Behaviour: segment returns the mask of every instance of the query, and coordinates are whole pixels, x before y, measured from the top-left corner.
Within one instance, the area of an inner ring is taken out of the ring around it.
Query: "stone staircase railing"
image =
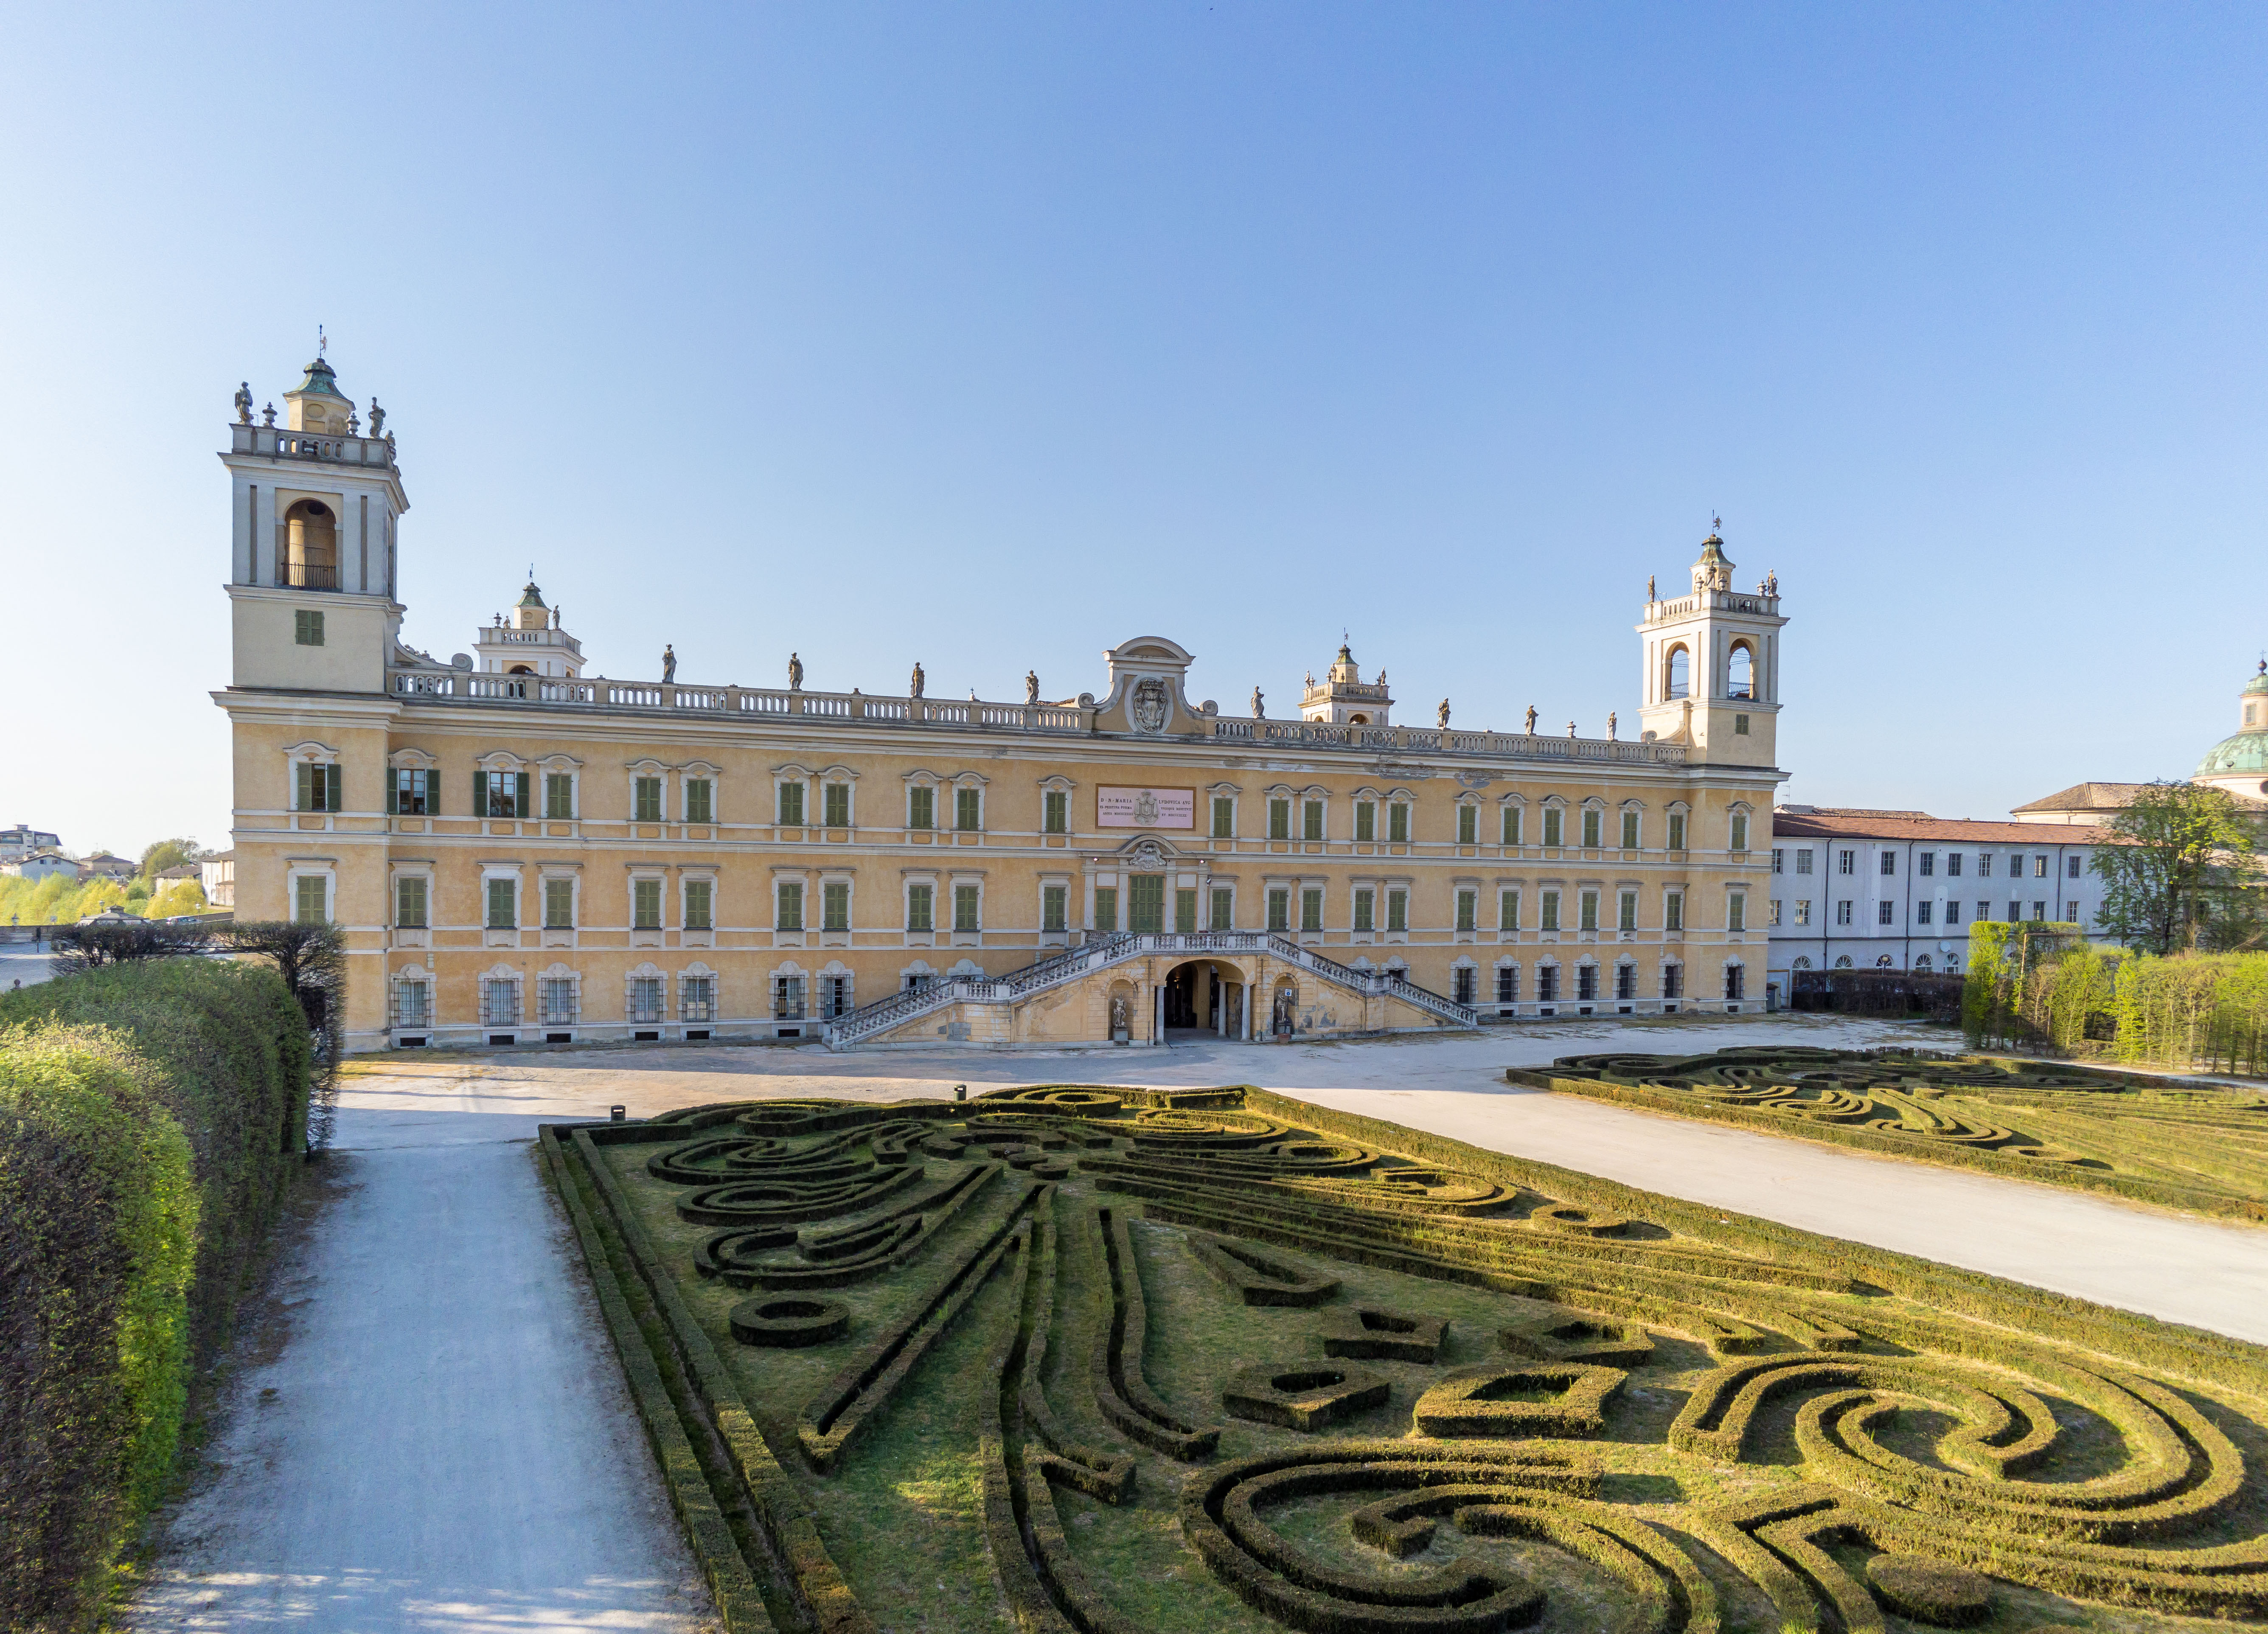
[[[1138,957],[1160,953],[1265,953],[1358,995],[1393,997],[1454,1027],[1477,1027],[1477,1012],[1386,970],[1365,970],[1330,960],[1277,932],[1233,931],[1162,933],[1114,933],[999,977],[946,976],[929,985],[897,993],[827,1022],[821,1034],[829,1049],[847,1049],[956,1003],[1010,1004]]]

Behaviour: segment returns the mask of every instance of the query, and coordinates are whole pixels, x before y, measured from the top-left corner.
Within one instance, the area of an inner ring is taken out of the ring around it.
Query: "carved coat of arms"
[[[1161,732],[1166,723],[1168,705],[1168,693],[1166,682],[1156,677],[1145,677],[1138,681],[1133,690],[1130,706],[1130,717],[1138,729],[1149,732]]]
[[[1137,793],[1133,809],[1135,820],[1138,825],[1147,827],[1156,825],[1159,821],[1159,809],[1154,792],[1145,788]]]

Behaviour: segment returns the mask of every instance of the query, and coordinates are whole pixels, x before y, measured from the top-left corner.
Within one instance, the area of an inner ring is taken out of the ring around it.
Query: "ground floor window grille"
[[[570,978],[544,978],[539,984],[540,1023],[546,1026],[571,1026],[577,1020],[578,1012],[577,983]]]
[[[932,973],[907,973],[903,978],[903,991],[923,991],[934,984],[935,977]]]
[[[1554,1002],[1558,997],[1558,971],[1556,966],[1541,967],[1537,972],[1536,996],[1539,1002]]]
[[[398,1027],[423,1027],[431,1025],[430,986],[423,980],[411,979],[397,983],[394,991],[394,1025]]]
[[[1667,998],[1677,998],[1682,997],[1682,967],[1675,963],[1665,968],[1662,974],[1662,997]]]
[[[1636,974],[1634,966],[1624,964],[1616,967],[1615,997],[1619,1000],[1628,1000],[1636,998]]]
[[[1469,1005],[1475,1002],[1476,983],[1476,972],[1471,967],[1459,968],[1454,972],[1454,997],[1456,1003]]]
[[[805,999],[803,977],[789,975],[775,977],[774,982],[773,1019],[779,1020],[799,1020],[804,1019]]]
[[[663,979],[659,977],[637,977],[631,981],[628,999],[629,1021],[647,1023],[660,1022],[664,1018]]]
[[[519,983],[515,980],[505,978],[484,978],[481,983],[481,1007],[482,1025],[485,1027],[515,1027],[519,1022]]]
[[[681,1020],[690,1022],[706,1022],[713,1019],[713,977],[704,976],[682,977],[680,984]]]
[[[821,978],[820,990],[821,1019],[832,1019],[849,1013],[852,1008],[852,978],[846,975],[828,975]]]
[[[1496,1001],[1499,1004],[1513,1004],[1518,1002],[1519,972],[1515,967],[1505,967],[1496,971]]]
[[[1744,996],[1744,968],[1738,965],[1727,966],[1725,972],[1725,997],[1728,1000],[1739,1000]]]
[[[1597,997],[1598,967],[1587,964],[1578,967],[1578,998],[1581,1000],[1594,1000]]]

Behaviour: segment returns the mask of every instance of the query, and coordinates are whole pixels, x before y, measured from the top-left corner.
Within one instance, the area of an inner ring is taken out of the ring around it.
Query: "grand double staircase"
[[[850,1049],[950,1005],[971,1004],[1010,1005],[1133,960],[1160,954],[1265,954],[1356,996],[1392,997],[1434,1017],[1442,1025],[1462,1028],[1479,1025],[1476,1010],[1415,984],[1393,971],[1359,968],[1324,958],[1289,938],[1270,931],[1114,932],[1002,976],[948,976],[849,1012],[825,1025],[822,1036],[830,1049]]]

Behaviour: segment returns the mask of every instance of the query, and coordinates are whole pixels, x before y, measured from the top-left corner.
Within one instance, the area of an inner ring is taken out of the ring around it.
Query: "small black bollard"
[[[615,1105],[610,1108],[610,1121],[618,1123],[626,1122],[626,1108],[622,1105]]]

